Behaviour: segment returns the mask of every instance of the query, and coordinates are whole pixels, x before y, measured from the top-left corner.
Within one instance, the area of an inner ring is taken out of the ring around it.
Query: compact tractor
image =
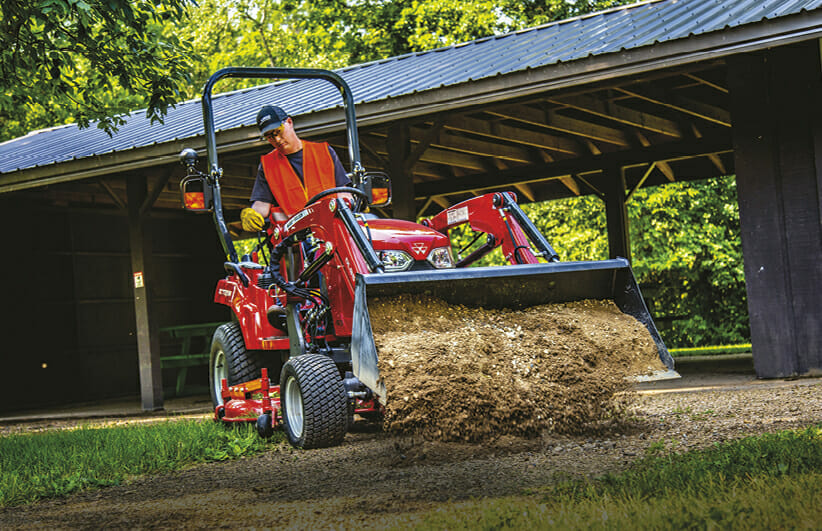
[[[226,423],[255,422],[260,436],[268,437],[281,426],[291,444],[302,449],[339,445],[356,415],[378,418],[392,392],[380,378],[377,349],[369,317],[369,303],[378,297],[432,295],[453,304],[491,308],[524,308],[536,305],[590,299],[608,299],[644,324],[654,339],[667,376],[673,375],[673,362],[654,325],[628,263],[625,259],[562,263],[550,244],[519,206],[511,192],[488,193],[459,203],[420,223],[381,218],[372,213],[391,204],[390,178],[382,173],[366,172],[361,165],[353,99],[350,89],[340,76],[327,70],[279,68],[226,68],[214,73],[205,86],[202,100],[208,161],[207,174],[197,169],[197,153],[189,148],[180,153],[187,172],[180,185],[185,209],[212,214],[226,257],[226,277],[218,281],[214,301],[231,308],[233,320],[218,327],[213,337],[208,375],[216,419]],[[239,259],[223,214],[211,95],[213,84],[224,77],[322,79],[338,87],[343,99],[352,186],[329,189],[309,199],[303,209],[281,224],[271,223],[256,251]],[[485,238],[484,244],[455,261],[448,231],[464,223]],[[480,258],[498,247],[510,265],[495,267],[469,267]]]

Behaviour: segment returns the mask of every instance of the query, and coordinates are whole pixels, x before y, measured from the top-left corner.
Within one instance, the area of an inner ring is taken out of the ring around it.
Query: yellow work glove
[[[249,207],[242,210],[240,215],[243,230],[249,232],[258,232],[262,230],[265,224],[265,220],[263,216],[252,208]]]

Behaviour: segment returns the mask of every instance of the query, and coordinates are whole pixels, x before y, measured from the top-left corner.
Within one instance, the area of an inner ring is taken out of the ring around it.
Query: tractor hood
[[[366,235],[370,237],[375,251],[388,250],[402,250],[406,252],[416,260],[424,260],[433,248],[450,247],[450,241],[447,236],[437,231],[422,225],[402,220],[390,219],[371,219],[361,223],[366,229]]]

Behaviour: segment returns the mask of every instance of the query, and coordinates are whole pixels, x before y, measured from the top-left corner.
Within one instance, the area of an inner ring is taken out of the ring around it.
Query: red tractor
[[[273,68],[226,68],[215,73],[206,84],[202,98],[209,168],[208,175],[196,170],[197,153],[188,148],[180,155],[188,171],[180,185],[186,210],[212,212],[226,255],[226,277],[218,281],[214,301],[232,308],[234,319],[218,328],[213,337],[209,373],[216,418],[224,422],[255,422],[261,436],[270,436],[275,428],[282,426],[290,443],[303,449],[340,444],[355,414],[378,417],[390,393],[381,380],[377,363],[378,358],[367,306],[376,297],[428,293],[454,304],[493,307],[522,308],[541,304],[588,299],[612,299],[623,312],[635,316],[650,331],[669,376],[673,376],[673,362],[655,327],[626,259],[583,262],[560,262],[554,250],[508,192],[491,193],[467,200],[419,223],[377,217],[368,210],[387,206],[391,200],[390,181],[385,174],[365,172],[360,163],[354,106],[349,86],[337,74],[324,70]],[[268,227],[261,247],[239,260],[223,217],[219,184],[222,171],[218,165],[211,102],[211,87],[222,77],[289,78],[323,79],[334,84],[343,95],[353,187],[331,188],[310,199],[303,209],[283,224]],[[449,230],[467,222],[472,230],[485,235],[485,243],[461,260],[453,260]],[[510,265],[499,267],[467,267],[499,246]]]

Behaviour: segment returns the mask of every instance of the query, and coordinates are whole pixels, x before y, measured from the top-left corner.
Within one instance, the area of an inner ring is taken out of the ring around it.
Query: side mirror
[[[213,198],[212,189],[205,174],[196,169],[196,165],[198,158],[196,151],[190,148],[186,148],[181,152],[180,157],[181,163],[186,166],[186,176],[181,180],[180,184],[181,196],[183,207],[186,211],[195,212],[211,212],[213,208]]]
[[[380,208],[391,205],[391,183],[388,175],[380,172],[370,172],[365,174],[364,178],[365,190],[371,198],[368,206]]]

